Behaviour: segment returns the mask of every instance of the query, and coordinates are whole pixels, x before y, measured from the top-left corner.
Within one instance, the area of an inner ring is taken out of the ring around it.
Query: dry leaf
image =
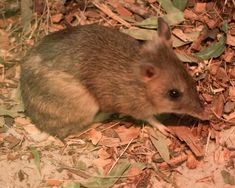
[[[194,8],[195,12],[200,13],[202,13],[206,11],[206,3],[196,3],[195,7]]]
[[[0,29],[0,49],[5,50],[7,50],[9,47],[10,42],[9,38],[9,34],[5,31]]]
[[[92,129],[87,133],[87,137],[90,141],[91,139],[92,144],[97,145],[99,141],[100,141],[102,137],[102,133],[98,131],[94,130],[96,129]]]
[[[96,166],[97,167],[104,169],[105,166],[110,164],[112,161],[111,159],[103,159],[97,158],[99,159],[94,159],[92,162],[92,164]]]
[[[235,36],[234,36],[227,34],[227,37],[226,44],[233,46],[235,46]]]
[[[103,159],[107,159],[111,157],[112,156],[108,153],[107,152],[105,149],[101,148],[98,152],[98,154],[99,158]]]
[[[138,137],[140,133],[140,127],[137,127],[133,126],[129,128],[127,128],[124,126],[118,126],[115,130],[117,133],[122,142],[127,143],[132,139],[134,139]]]
[[[227,62],[231,62],[235,61],[235,53],[233,49],[229,48],[228,47],[225,51],[225,54],[222,56],[225,61]]]
[[[101,145],[109,147],[115,147],[127,144],[128,142],[127,143],[125,142],[126,143],[121,142],[119,138],[115,138],[104,136],[103,135],[98,144]]]
[[[129,180],[130,178],[130,180],[134,178],[136,177],[134,176],[137,176],[141,174],[142,170],[137,167],[132,167],[128,170],[127,175]]]
[[[51,186],[60,186],[62,183],[62,181],[55,179],[48,179],[47,182],[48,185]]]
[[[57,14],[56,14],[52,16],[51,15],[51,19],[52,23],[57,23],[61,21],[63,17],[63,14],[61,13]]]
[[[186,9],[184,12],[184,18],[186,19],[193,20],[191,21],[196,20],[198,19],[198,17],[192,10]]]
[[[194,169],[198,166],[199,162],[197,159],[196,161],[196,159],[191,152],[190,154],[189,152],[187,162],[186,161],[186,166],[190,169]]]
[[[30,120],[26,118],[20,117],[16,117],[15,119],[15,123],[21,125],[27,125],[31,124]]]
[[[229,88],[229,98],[233,101],[235,101],[235,87],[231,86]]]
[[[130,17],[132,14],[131,12],[124,7],[119,3],[118,3],[116,7],[117,12],[122,16]]]

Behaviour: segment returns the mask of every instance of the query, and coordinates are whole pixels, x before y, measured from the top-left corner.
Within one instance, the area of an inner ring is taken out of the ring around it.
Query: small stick
[[[110,173],[120,159],[121,157],[126,151],[132,142],[133,140],[133,138],[132,138],[124,150],[118,158],[114,163],[110,169],[109,168],[108,175]]]
[[[96,2],[92,2],[95,6],[106,14],[113,19],[117,21],[128,28],[132,27],[131,26],[131,24],[130,24],[124,20],[122,19],[114,13],[104,4],[103,4]]]

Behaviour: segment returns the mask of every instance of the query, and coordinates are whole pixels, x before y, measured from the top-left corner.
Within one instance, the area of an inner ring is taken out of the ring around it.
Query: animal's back
[[[133,74],[132,69],[128,73],[128,68],[126,63],[130,58],[138,55],[138,42],[134,39],[113,29],[106,28],[101,26],[92,25],[70,28],[51,34],[43,38],[41,42],[36,47],[31,50],[22,63],[21,86],[22,96],[26,109],[26,114],[30,116],[33,122],[41,129],[63,138],[73,131],[82,130],[93,121],[93,117],[99,112],[101,104],[96,99],[98,94],[102,91],[101,95],[105,98],[110,99],[110,93],[121,92],[119,85],[127,82],[131,75],[125,80],[125,74]],[[111,89],[104,91],[105,87]],[[109,80],[115,75],[115,79]]]

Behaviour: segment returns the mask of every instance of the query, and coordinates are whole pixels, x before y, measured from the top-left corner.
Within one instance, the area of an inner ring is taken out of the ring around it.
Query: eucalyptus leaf
[[[157,0],[158,2],[163,8],[167,13],[167,14],[171,14],[173,12],[180,12],[182,11],[178,11],[180,10],[176,8],[173,4],[171,0]]]
[[[115,166],[111,171],[108,176],[109,177],[92,177],[88,179],[84,182],[81,182],[82,185],[86,187],[93,188],[107,188],[112,187],[114,183],[118,180],[118,177],[123,175],[124,173],[130,166],[131,165],[129,161],[125,159],[121,160],[119,160],[117,164]],[[113,179],[112,177],[113,175]]]
[[[33,156],[35,164],[40,174],[41,174],[40,159],[40,155],[36,148],[34,147],[30,147],[31,152]]]
[[[80,186],[81,188],[80,183],[72,183],[68,185],[63,188],[80,188]]]
[[[165,162],[169,162],[170,158],[170,153],[167,145],[168,143],[166,137],[162,134],[158,132],[153,135],[151,135],[150,138],[150,139],[154,146],[157,150],[162,158]]]
[[[183,62],[190,63],[192,62],[197,63],[199,62],[199,59],[198,58],[194,56],[189,54],[177,53],[176,52],[177,57]]]
[[[187,4],[188,0],[173,0],[173,3],[175,7],[182,11],[185,9]]]
[[[224,52],[225,46],[226,37],[224,36],[222,37],[221,37],[219,41],[217,43],[213,44],[210,46],[204,49],[199,52],[194,54],[196,56],[204,60],[207,60],[211,58],[216,58],[218,57]]]
[[[221,173],[222,176],[225,184],[235,185],[235,177],[231,175],[228,171],[224,170],[222,170]]]
[[[154,36],[155,36],[157,40],[158,36],[157,31],[153,30],[150,30],[138,28],[131,28],[129,29],[125,29],[119,30],[122,32],[129,35],[138,40],[152,40]],[[173,35],[172,34],[173,47],[179,47],[187,44],[191,42],[185,42],[179,39]]]
[[[221,27],[221,30],[225,33],[227,34],[228,32],[228,23],[226,22],[224,22]]]
[[[154,30],[150,30],[138,28],[132,28],[128,29],[124,29],[120,30],[122,32],[129,35],[138,40],[152,40],[154,36],[158,37],[157,33],[158,32]]]

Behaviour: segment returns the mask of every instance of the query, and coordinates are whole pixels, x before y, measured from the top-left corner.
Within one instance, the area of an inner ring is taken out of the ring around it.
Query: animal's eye
[[[181,96],[181,92],[179,90],[175,89],[172,89],[168,91],[168,96],[169,94],[170,99],[175,100],[176,100]]]

